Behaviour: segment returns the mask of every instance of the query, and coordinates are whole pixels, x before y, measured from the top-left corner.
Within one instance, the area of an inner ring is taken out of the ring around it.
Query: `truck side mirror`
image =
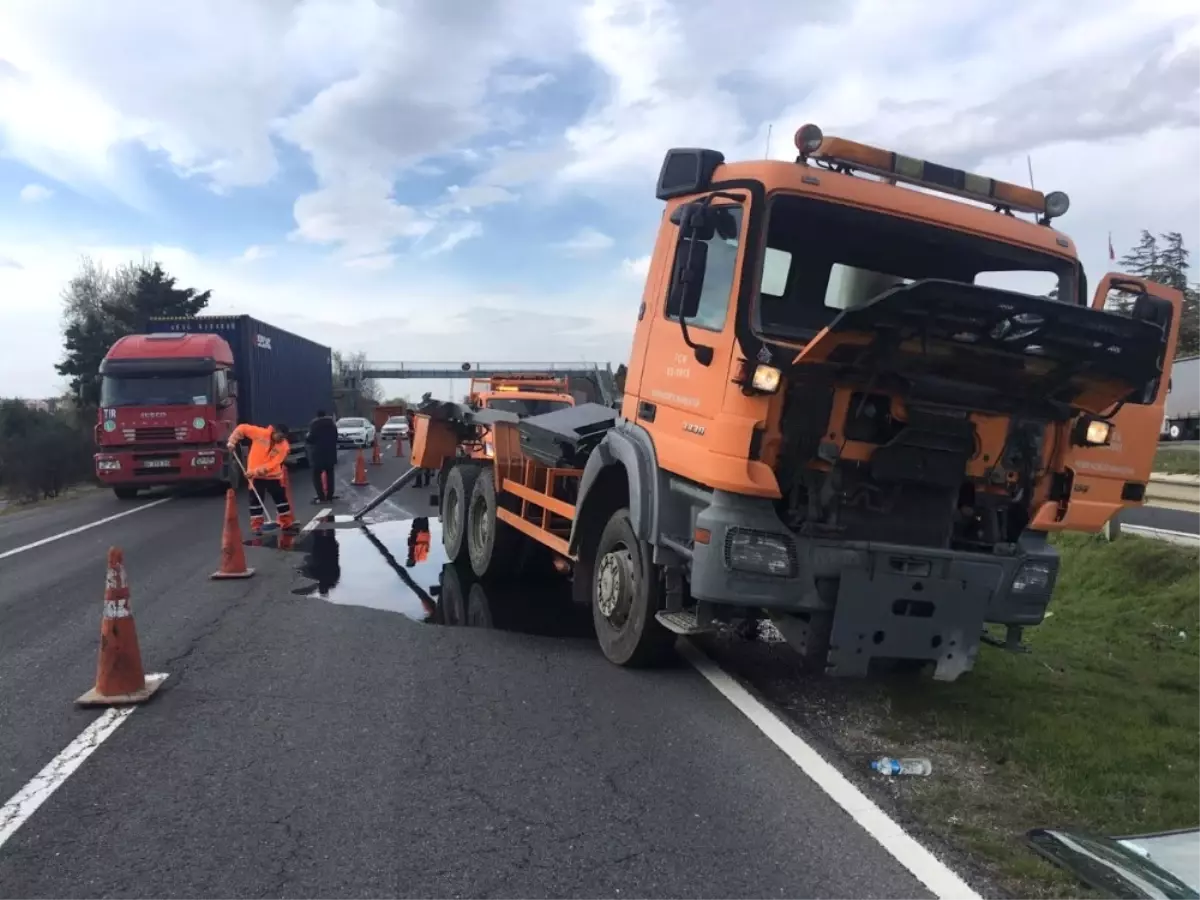
[[[711,240],[715,232],[715,218],[713,208],[706,202],[694,201],[682,205],[674,210],[671,216],[672,223],[680,226],[682,237],[695,238],[701,241]]]
[[[684,319],[693,318],[698,314],[707,260],[708,246],[706,242],[693,238],[681,238],[677,244],[675,257],[674,276],[668,303],[667,316]]]

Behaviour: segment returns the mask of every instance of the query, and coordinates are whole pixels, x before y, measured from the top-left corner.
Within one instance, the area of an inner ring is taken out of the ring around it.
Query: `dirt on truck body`
[[[515,421],[453,404],[428,404],[417,417],[414,462],[441,469],[443,537],[449,556],[484,576],[547,560],[573,571],[575,597],[591,605],[599,643],[609,659],[624,666],[651,662],[683,635],[769,617],[808,663],[833,675],[860,676],[877,660],[933,664],[935,679],[953,680],[973,666],[987,623],[1008,627],[1006,647],[1018,647],[1022,629],[1043,622],[1054,588],[1059,562],[1048,535],[1059,530],[1098,531],[1121,507],[1141,505],[1151,468],[1178,329],[1181,297],[1174,289],[1129,276],[1105,275],[1091,295],[1071,240],[1048,224],[1067,210],[1067,199],[833,137],[807,125],[797,133],[797,161],[727,163],[716,150],[669,150],[656,189],[666,206],[639,309],[621,410],[588,403]],[[494,435],[494,459],[465,459],[458,451],[485,427]]]

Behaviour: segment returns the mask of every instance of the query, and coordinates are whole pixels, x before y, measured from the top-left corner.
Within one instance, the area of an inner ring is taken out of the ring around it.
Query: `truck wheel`
[[[1171,440],[1178,440],[1182,434],[1182,427],[1177,423],[1171,423],[1168,430],[1168,433]]]
[[[122,487],[114,487],[113,491],[117,499],[124,501],[136,499],[140,489],[136,487],[120,486]]]
[[[605,656],[616,665],[635,667],[648,666],[663,661],[674,646],[675,635],[663,627],[654,616],[661,607],[659,578],[650,560],[648,544],[639,540],[633,529],[627,507],[615,511],[602,531],[596,550],[591,580],[591,607],[597,639]]]
[[[456,566],[452,564],[443,567],[438,604],[441,615],[441,624],[448,626],[463,626],[467,624],[466,603],[466,590],[463,583],[463,578]]]
[[[493,471],[484,469],[475,480],[467,513],[467,542],[471,568],[478,577],[495,576],[507,573],[517,555],[518,533],[508,525],[500,521],[496,514],[497,502]]]
[[[451,468],[446,477],[441,506],[441,512],[443,544],[450,562],[463,562],[468,549],[466,537],[467,529],[468,511],[474,487],[480,471],[479,466],[459,465]]]

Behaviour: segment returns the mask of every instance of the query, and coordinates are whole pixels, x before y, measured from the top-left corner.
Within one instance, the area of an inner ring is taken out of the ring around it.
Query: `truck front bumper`
[[[1058,552],[1040,534],[1026,533],[1012,555],[986,554],[893,544],[808,539],[792,534],[776,515],[771,501],[717,491],[710,506],[697,516],[696,528],[709,531],[708,543],[694,545],[690,577],[691,594],[695,599],[730,606],[760,608],[779,615],[800,615],[807,621],[824,619],[829,627],[828,672],[840,675],[864,675],[872,658],[931,660],[937,663],[936,679],[951,680],[972,667],[985,623],[1022,626],[1039,624],[1044,618],[1058,572]]]
[[[164,450],[119,449],[97,452],[94,458],[95,472],[100,482],[113,487],[149,487],[187,482],[200,483],[226,479],[226,452],[224,448],[202,447]]]

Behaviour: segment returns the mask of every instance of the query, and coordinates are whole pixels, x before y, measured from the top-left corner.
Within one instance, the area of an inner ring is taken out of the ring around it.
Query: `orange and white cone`
[[[252,576],[256,570],[247,566],[238,517],[236,494],[232,488],[226,491],[226,504],[222,537],[220,569],[209,576],[213,579],[244,579]]]
[[[402,458],[403,454],[403,436],[397,435],[395,442],[395,454],[396,458]]]
[[[382,465],[382,459],[380,443],[378,436],[376,436],[373,447],[371,463],[373,465]]]
[[[359,448],[356,461],[354,478],[352,482],[352,486],[368,486],[369,482],[366,475],[365,456],[362,448]]]
[[[138,704],[148,699],[166,679],[166,674],[145,675],[133,615],[130,606],[130,594],[121,549],[112,546],[108,552],[106,581],[96,682],[93,688],[78,698],[75,704],[83,706],[108,706]]]

